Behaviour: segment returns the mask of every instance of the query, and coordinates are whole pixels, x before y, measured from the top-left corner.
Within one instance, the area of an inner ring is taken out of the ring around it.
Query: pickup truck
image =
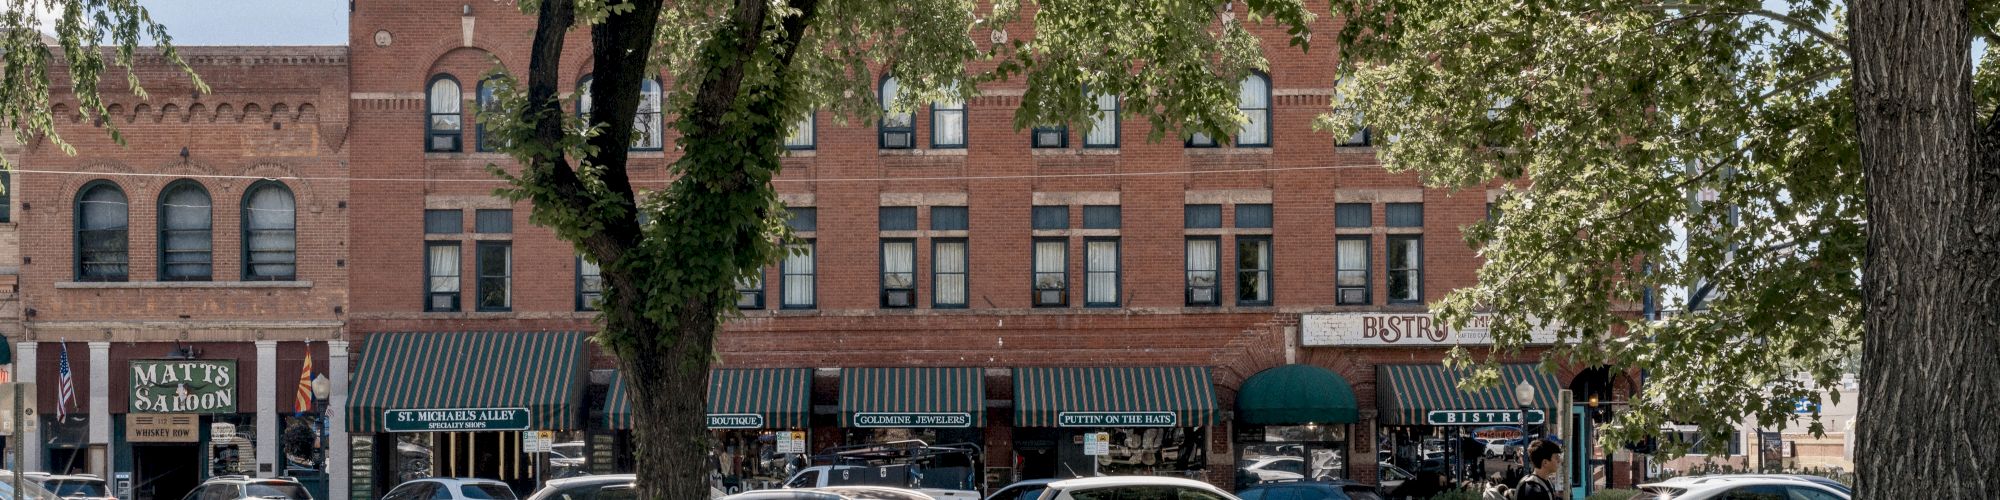
[[[847,447],[827,451],[813,458],[820,464],[805,468],[792,475],[784,484],[785,488],[820,488],[846,486],[875,486],[910,489],[925,493],[939,500],[979,500],[983,497],[977,489],[979,480],[977,462],[981,455],[978,447],[970,445],[931,446],[920,441],[906,441],[893,443]]]

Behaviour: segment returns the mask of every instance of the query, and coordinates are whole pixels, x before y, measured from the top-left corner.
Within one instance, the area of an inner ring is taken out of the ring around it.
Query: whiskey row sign
[[[1491,345],[1495,342],[1491,330],[1493,316],[1488,314],[1475,315],[1463,329],[1453,329],[1429,313],[1338,313],[1334,314],[1306,314],[1301,317],[1301,345],[1308,346],[1370,347],[1414,347],[1468,345]],[[1536,327],[1531,325],[1529,345],[1552,345],[1556,340],[1555,324]]]

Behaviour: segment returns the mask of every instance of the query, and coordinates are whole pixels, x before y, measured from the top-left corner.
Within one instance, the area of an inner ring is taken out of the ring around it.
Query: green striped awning
[[[1534,407],[1552,413],[1557,410],[1560,385],[1554,376],[1541,370],[1535,364],[1514,364],[1500,365],[1500,381],[1491,387],[1475,392],[1466,392],[1458,389],[1456,383],[1471,374],[1469,370],[1450,369],[1438,364],[1424,365],[1378,365],[1376,383],[1380,425],[1428,425],[1427,417],[1430,412],[1450,410],[1483,410],[1504,413],[1519,409],[1513,389],[1525,380],[1536,389]],[[1498,416],[1503,419],[1516,417],[1512,413]]]
[[[348,432],[361,433],[433,430],[581,430],[582,375],[585,367],[587,334],[580,332],[401,332],[370,334],[354,375],[348,416]],[[438,425],[418,430],[411,425],[434,423]],[[397,423],[389,422],[393,411]]]
[[[983,369],[956,367],[949,368],[842,368],[839,406],[842,427],[878,427],[901,428],[934,427],[985,427]]]
[[[811,408],[811,390],[813,370],[809,368],[789,368],[785,369],[715,369],[710,372],[707,395],[707,427],[714,429],[795,429],[808,427]],[[622,372],[612,384],[606,398],[606,426],[611,429],[631,429],[633,424],[630,401]]]
[[[1015,426],[1020,427],[1192,427],[1214,425],[1217,406],[1210,371],[1207,367],[1102,367],[1098,368],[1018,368],[1014,370],[1015,398]]]

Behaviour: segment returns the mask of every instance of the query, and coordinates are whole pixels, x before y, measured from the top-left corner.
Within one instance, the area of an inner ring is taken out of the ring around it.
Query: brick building
[[[1478,261],[1460,230],[1486,216],[1491,192],[1424,189],[1414,175],[1384,172],[1366,135],[1339,138],[1310,128],[1333,99],[1333,50],[1301,55],[1275,30],[1260,26],[1271,65],[1241,84],[1248,124],[1233,137],[1148,142],[1149,122],[1129,119],[1019,132],[1010,125],[1024,90],[1019,82],[988,85],[967,103],[937,103],[874,126],[821,113],[801,124],[776,185],[807,248],[742,287],[744,316],[728,324],[708,393],[720,490],[773,486],[813,451],[907,439],[975,444],[969,460],[936,464],[935,486],[996,487],[1011,480],[1101,472],[1184,475],[1226,485],[1308,475],[1378,481],[1382,461],[1415,470],[1444,438],[1517,417],[1514,384],[1531,387],[1553,433],[1579,435],[1562,390],[1577,387],[1574,370],[1552,375],[1510,365],[1506,387],[1475,395],[1444,390],[1458,374],[1437,367],[1447,345],[1481,345],[1481,332],[1431,327],[1424,303],[1473,282]],[[526,487],[538,480],[519,430],[556,430],[563,466],[606,473],[630,466],[629,417],[614,360],[589,348],[595,275],[570,245],[528,221],[529,207],[499,199],[486,165],[512,162],[486,147],[474,117],[494,68],[525,71],[533,19],[502,3],[355,1],[348,48],[194,48],[187,51],[215,93],[195,96],[182,79],[149,60],[144,77],[154,99],[114,98],[127,146],[113,145],[87,120],[64,125],[79,156],[31,143],[25,153],[32,174],[17,177],[21,239],[22,271],[26,334],[18,340],[22,378],[42,381],[42,407],[53,408],[58,353],[71,341],[82,416],[44,432],[76,436],[37,460],[87,463],[95,472],[147,474],[143,458],[173,447],[129,444],[127,397],[134,361],[234,361],[247,387],[230,414],[200,416],[202,450],[215,450],[214,423],[251,427],[245,472],[322,478],[331,497],[371,500],[413,476],[486,476]],[[266,280],[244,265],[249,192],[277,182],[294,195],[295,274]],[[176,176],[185,176],[215,199],[208,280],[168,280],[185,253],[162,249]],[[328,379],[323,421],[295,419],[293,386],[308,348]],[[642,188],[663,185],[674,151],[670,132],[633,152],[632,174]],[[322,423],[321,443],[299,469],[284,442],[295,421]],[[568,45],[562,86],[578,89],[589,81],[588,40],[579,32]],[[108,197],[107,185],[122,193],[129,226],[79,222]],[[131,226],[124,261],[74,245]],[[1431,409],[1472,420],[1428,425]],[[1330,15],[1313,28],[1337,31]]]

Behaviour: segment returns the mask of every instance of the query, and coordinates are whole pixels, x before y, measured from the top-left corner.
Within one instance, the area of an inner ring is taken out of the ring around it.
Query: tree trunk
[[[1865,333],[1856,458],[1860,499],[1944,498],[1957,499],[1991,498],[2000,488],[2000,336],[2000,184],[1994,123],[1976,121],[1971,96],[1970,36],[1967,3],[1962,0],[1856,0],[1850,9],[1854,93],[1863,166],[1867,178],[1868,258],[1864,273]]]
[[[714,320],[689,322],[680,332],[662,333],[658,325],[630,313],[606,320],[605,329],[619,328],[641,339],[655,339],[647,344],[646,353],[620,353],[621,375],[629,391],[637,462],[637,484],[641,499],[708,499],[710,495],[707,478],[710,443],[705,419],[707,383],[714,331],[719,325]],[[702,304],[689,307],[708,311],[706,315],[690,313],[682,316],[715,318],[713,306]]]

